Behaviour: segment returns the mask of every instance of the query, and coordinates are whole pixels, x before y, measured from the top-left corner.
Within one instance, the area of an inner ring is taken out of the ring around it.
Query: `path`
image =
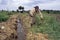
[[[18,18],[17,23],[17,33],[18,39],[16,40],[25,40],[25,36],[23,27],[21,22]]]

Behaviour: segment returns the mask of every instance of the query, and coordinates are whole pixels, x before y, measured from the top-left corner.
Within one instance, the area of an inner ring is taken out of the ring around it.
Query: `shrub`
[[[41,23],[40,18],[38,15],[36,18],[37,21],[35,22],[38,24],[33,25],[31,29],[32,32],[35,33],[41,33],[48,34],[49,35],[49,39],[53,40],[60,40],[59,36],[60,38],[60,30],[59,32],[60,28],[60,24],[54,17],[47,14],[44,14],[44,22],[42,24],[38,25],[39,23],[40,21]],[[52,38],[53,38],[54,39],[52,39]]]
[[[9,18],[9,14],[8,16],[6,12],[0,12],[0,22],[7,21],[7,19]]]

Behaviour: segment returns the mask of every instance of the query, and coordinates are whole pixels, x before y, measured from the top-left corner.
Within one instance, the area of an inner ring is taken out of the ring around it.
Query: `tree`
[[[18,8],[16,11],[19,12]]]
[[[22,8],[22,6],[20,6],[17,8],[21,10]]]
[[[18,8],[21,13],[25,12],[24,11],[24,7],[20,6]]]
[[[22,7],[23,12],[24,11],[24,7]]]

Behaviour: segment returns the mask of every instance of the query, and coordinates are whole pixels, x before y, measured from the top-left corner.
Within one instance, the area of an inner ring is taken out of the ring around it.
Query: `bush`
[[[49,39],[53,40],[60,40],[59,36],[60,38],[60,30],[59,32],[60,28],[60,23],[58,21],[57,22],[55,18],[47,14],[44,14],[44,22],[42,24],[38,25],[39,23],[40,21],[41,23],[40,18],[38,15],[36,18],[37,21],[35,22],[38,24],[33,25],[31,29],[32,32],[35,33],[41,33],[48,34],[49,35]],[[53,38],[54,39],[52,39],[52,38]]]
[[[7,20],[9,17],[10,16],[6,14],[9,14],[5,12],[0,12],[0,22],[7,21]]]

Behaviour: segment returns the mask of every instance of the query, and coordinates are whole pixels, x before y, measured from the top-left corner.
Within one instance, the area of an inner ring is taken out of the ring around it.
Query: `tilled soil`
[[[21,14],[20,15],[19,17],[23,23],[23,27],[26,35],[26,40],[48,40],[48,35],[47,34],[37,33],[35,34],[30,31],[31,27],[32,18],[30,16]]]
[[[17,17],[19,15],[11,15],[11,17],[9,18],[10,19],[5,22],[0,23],[0,28],[4,27],[4,29],[0,29],[0,40],[15,40],[17,37],[16,27],[16,23]]]
[[[0,40],[48,40],[48,35],[45,34],[42,34],[42,33],[33,34],[32,32],[31,33],[29,29],[31,28],[31,23],[32,21],[31,21],[31,18],[27,15],[20,14],[20,15],[18,14],[12,15],[7,22],[2,22],[2,23],[0,23],[0,27],[3,27],[3,29],[0,29]],[[22,25],[20,25],[20,23],[19,23],[20,21],[22,21]],[[17,18],[19,18],[19,22],[17,22]],[[23,31],[21,31],[22,29]],[[24,25],[22,26],[22,25]],[[18,27],[18,28],[17,28]]]

